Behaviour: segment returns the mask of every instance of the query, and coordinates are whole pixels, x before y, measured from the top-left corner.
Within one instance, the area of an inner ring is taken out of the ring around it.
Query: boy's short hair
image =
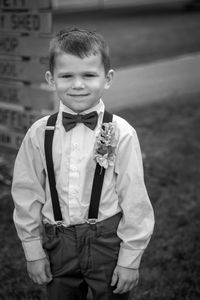
[[[71,29],[63,29],[58,32],[55,37],[51,40],[49,50],[49,69],[53,75],[53,73],[55,64],[55,60],[56,56],[62,52],[74,55],[83,58],[92,54],[96,55],[97,53],[101,54],[103,64],[106,75],[110,68],[109,48],[101,34],[84,29],[74,28]]]

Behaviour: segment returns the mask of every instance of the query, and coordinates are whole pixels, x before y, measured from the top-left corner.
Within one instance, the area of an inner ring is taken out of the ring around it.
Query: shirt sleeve
[[[122,210],[122,218],[119,224],[117,234],[122,240],[118,258],[118,265],[128,268],[139,268],[142,255],[147,246],[152,234],[154,225],[154,216],[153,209],[148,196],[144,181],[142,157],[138,138],[135,130],[130,125],[129,132],[123,135],[120,140],[118,150],[116,162],[117,184],[117,191],[119,199],[119,203]]]
[[[45,257],[46,255],[42,246],[42,231],[41,210],[45,200],[45,194],[44,189],[45,177],[42,159],[39,149],[31,137],[31,130],[29,129],[22,143],[15,162],[12,186],[12,196],[15,204],[14,215],[14,221],[18,235],[22,243],[26,259],[29,261],[37,260]]]

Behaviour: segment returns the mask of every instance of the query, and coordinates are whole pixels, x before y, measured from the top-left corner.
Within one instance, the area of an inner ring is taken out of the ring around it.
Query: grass
[[[200,145],[199,123],[200,119],[200,109],[199,94],[181,99],[175,98],[163,103],[158,103],[147,106],[122,110],[118,113],[126,118],[137,130],[144,156],[145,178],[150,197],[155,211],[156,223],[154,235],[142,259],[140,284],[132,293],[131,300],[174,300],[200,300],[200,281],[199,277],[200,263],[200,238],[199,234],[200,218],[199,198],[200,190],[199,180],[200,176],[200,159],[199,155]],[[1,250],[0,255],[1,270],[0,275],[0,282],[3,283],[0,288],[0,299],[5,300],[13,299],[26,300],[46,299],[44,288],[32,284],[26,275],[24,258],[20,244],[16,235],[12,220],[13,205],[11,200],[9,179],[10,170],[6,164],[3,169],[3,174],[7,174],[7,185],[1,182],[0,217],[0,232],[1,236],[0,245]],[[4,158],[9,156],[4,153]],[[13,154],[9,154],[11,159]]]
[[[144,63],[164,58],[192,53],[199,52],[200,48],[200,11],[192,12],[187,12],[180,9],[174,9],[153,10],[139,11],[134,8],[122,11],[98,12],[79,14],[81,13],[68,14],[65,12],[54,16],[54,33],[64,27],[76,26],[95,30],[101,33],[109,43],[111,52],[112,66],[116,68]]]
[[[199,259],[200,255],[200,240],[199,231],[200,221],[199,217],[200,211],[199,202],[200,186],[198,183],[200,176],[200,172],[199,168],[200,162],[199,152],[200,148],[200,135],[199,131],[200,113],[200,108],[199,95],[181,99],[172,99],[164,104],[157,104],[137,110],[126,110],[122,112],[137,129],[145,156],[144,162],[147,187],[154,207],[156,220],[155,232],[148,248],[144,256],[141,268],[141,283],[138,288],[134,291],[132,299],[137,300],[162,300],[166,299],[195,300],[200,299],[200,279],[199,277],[200,265]]]

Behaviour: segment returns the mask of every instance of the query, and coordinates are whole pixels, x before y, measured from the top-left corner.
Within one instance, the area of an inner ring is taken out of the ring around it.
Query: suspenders
[[[53,208],[54,218],[57,223],[62,222],[62,217],[56,185],[54,169],[52,152],[52,148],[54,132],[58,113],[55,113],[49,117],[47,123],[45,132],[44,147],[46,160],[48,177]],[[95,174],[94,176],[91,196],[88,217],[88,219],[98,219],[98,212],[102,189],[105,172],[105,169],[98,164],[96,164]],[[112,122],[113,115],[105,111],[103,118],[103,123]]]

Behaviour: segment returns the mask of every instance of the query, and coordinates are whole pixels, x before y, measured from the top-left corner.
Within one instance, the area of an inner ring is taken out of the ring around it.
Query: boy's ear
[[[110,69],[106,75],[106,78],[105,89],[109,89],[112,83],[114,75],[114,70]]]
[[[45,78],[49,86],[50,87],[54,89],[55,87],[55,85],[52,73],[50,71],[46,71],[45,76]]]

